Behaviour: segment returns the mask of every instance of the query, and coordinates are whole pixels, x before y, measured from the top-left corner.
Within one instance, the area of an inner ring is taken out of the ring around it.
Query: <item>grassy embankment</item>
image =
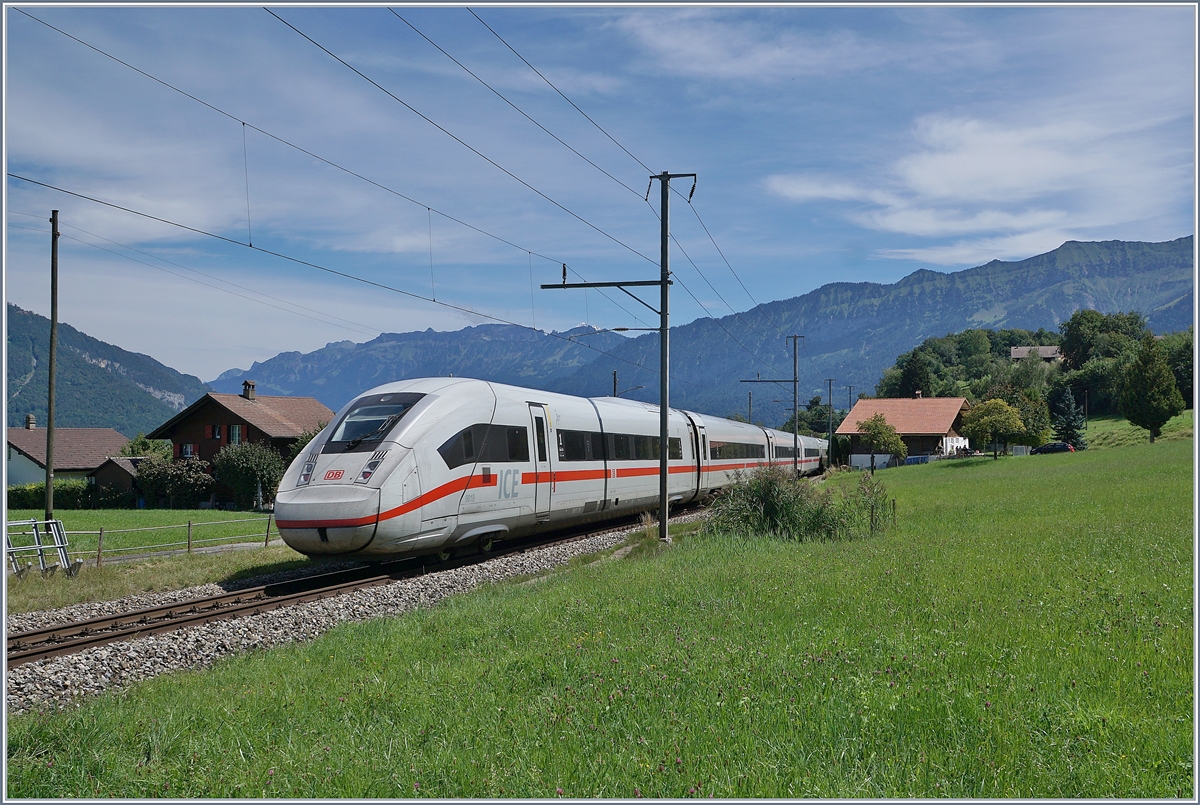
[[[312,643],[231,659],[210,671],[158,679],[71,711],[9,718],[8,795],[14,797],[121,796],[466,797],[636,796],[1193,797],[1192,442],[1178,442],[993,462],[990,458],[901,468],[880,474],[899,502],[899,525],[883,536],[857,542],[810,544],[692,535],[668,550],[557,573],[536,585],[500,584],[403,618],[345,625]]]
[[[1121,417],[1115,416],[1090,417],[1087,429],[1082,432],[1089,448],[1101,448],[1122,447],[1149,443],[1149,431],[1133,424]],[[1192,439],[1194,431],[1194,410],[1188,410],[1166,422],[1158,441],[1165,440]]]

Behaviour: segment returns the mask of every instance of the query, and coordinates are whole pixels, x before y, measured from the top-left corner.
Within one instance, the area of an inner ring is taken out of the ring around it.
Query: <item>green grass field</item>
[[[105,529],[103,547],[105,551],[132,548],[152,548],[161,544],[187,542],[187,521],[193,522],[193,541],[198,548],[201,540],[244,541],[263,541],[266,533],[268,515],[250,512],[235,512],[215,510],[123,509],[101,509],[97,510],[56,510],[55,517],[62,521],[67,532],[70,552],[87,554],[94,557],[99,537],[94,533],[71,533],[76,532],[98,532],[101,527]],[[7,513],[8,520],[43,519],[46,512],[38,510],[12,510]],[[127,529],[164,528],[160,530],[122,532]],[[272,537],[277,539],[278,535],[272,522]]]
[[[1149,442],[1149,431],[1139,427],[1118,416],[1090,417],[1087,429],[1082,432],[1089,448],[1125,447]],[[1187,410],[1170,420],[1164,426],[1159,440],[1193,439],[1194,430],[1194,410]]]
[[[557,572],[537,585],[500,584],[403,618],[342,626],[312,643],[230,659],[211,671],[160,678],[68,711],[9,717],[8,792],[9,797],[556,797],[687,797],[1193,797],[1192,441],[1188,440],[1074,454],[945,462],[879,473],[898,503],[899,523],[884,536],[855,542],[800,544],[693,534],[666,550]]]

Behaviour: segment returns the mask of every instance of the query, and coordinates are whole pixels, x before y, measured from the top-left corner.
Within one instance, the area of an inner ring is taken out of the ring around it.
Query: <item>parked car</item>
[[[1052,453],[1067,452],[1075,452],[1075,448],[1067,442],[1051,442],[1031,450],[1031,453],[1036,455]]]

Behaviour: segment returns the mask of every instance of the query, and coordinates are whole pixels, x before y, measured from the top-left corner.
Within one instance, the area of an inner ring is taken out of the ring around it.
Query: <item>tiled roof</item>
[[[149,434],[149,438],[168,438],[174,426],[188,418],[202,405],[209,402],[219,405],[272,438],[294,438],[309,430],[315,429],[319,424],[331,422],[334,412],[312,397],[271,396],[259,395],[252,401],[240,395],[210,392],[188,408]]]
[[[882,413],[889,424],[893,426],[900,435],[943,435],[950,431],[959,412],[969,407],[967,399],[959,397],[944,398],[914,398],[865,399],[859,400],[836,431],[837,435],[850,435],[858,433],[857,425],[878,413]]]
[[[1060,359],[1060,351],[1058,346],[1015,346],[1010,348],[1010,358],[1014,360],[1021,359],[1028,356],[1030,352],[1036,350],[1040,357],[1044,359]]]
[[[129,440],[124,435],[110,428],[55,428],[55,470],[72,471],[92,470],[104,462],[107,457],[116,455]],[[46,462],[46,429],[7,428],[6,433],[7,442],[44,468]]]
[[[142,461],[144,457],[110,457],[95,469],[93,473],[97,471],[107,463],[111,463],[123,469],[131,476],[135,478],[138,476],[137,466]]]

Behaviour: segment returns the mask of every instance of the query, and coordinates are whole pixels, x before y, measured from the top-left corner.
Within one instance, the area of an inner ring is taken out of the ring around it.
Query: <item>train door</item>
[[[533,481],[535,492],[534,512],[536,521],[543,522],[549,519],[552,487],[552,472],[550,457],[548,424],[549,419],[547,409],[543,404],[530,403],[529,407],[534,438],[534,451],[532,457],[535,469]]]
[[[694,500],[702,486],[701,472],[702,466],[700,455],[700,435],[695,423],[685,411],[684,415],[688,432],[688,441],[695,465],[695,471],[691,473],[693,485],[691,490],[692,494],[690,500]]]

